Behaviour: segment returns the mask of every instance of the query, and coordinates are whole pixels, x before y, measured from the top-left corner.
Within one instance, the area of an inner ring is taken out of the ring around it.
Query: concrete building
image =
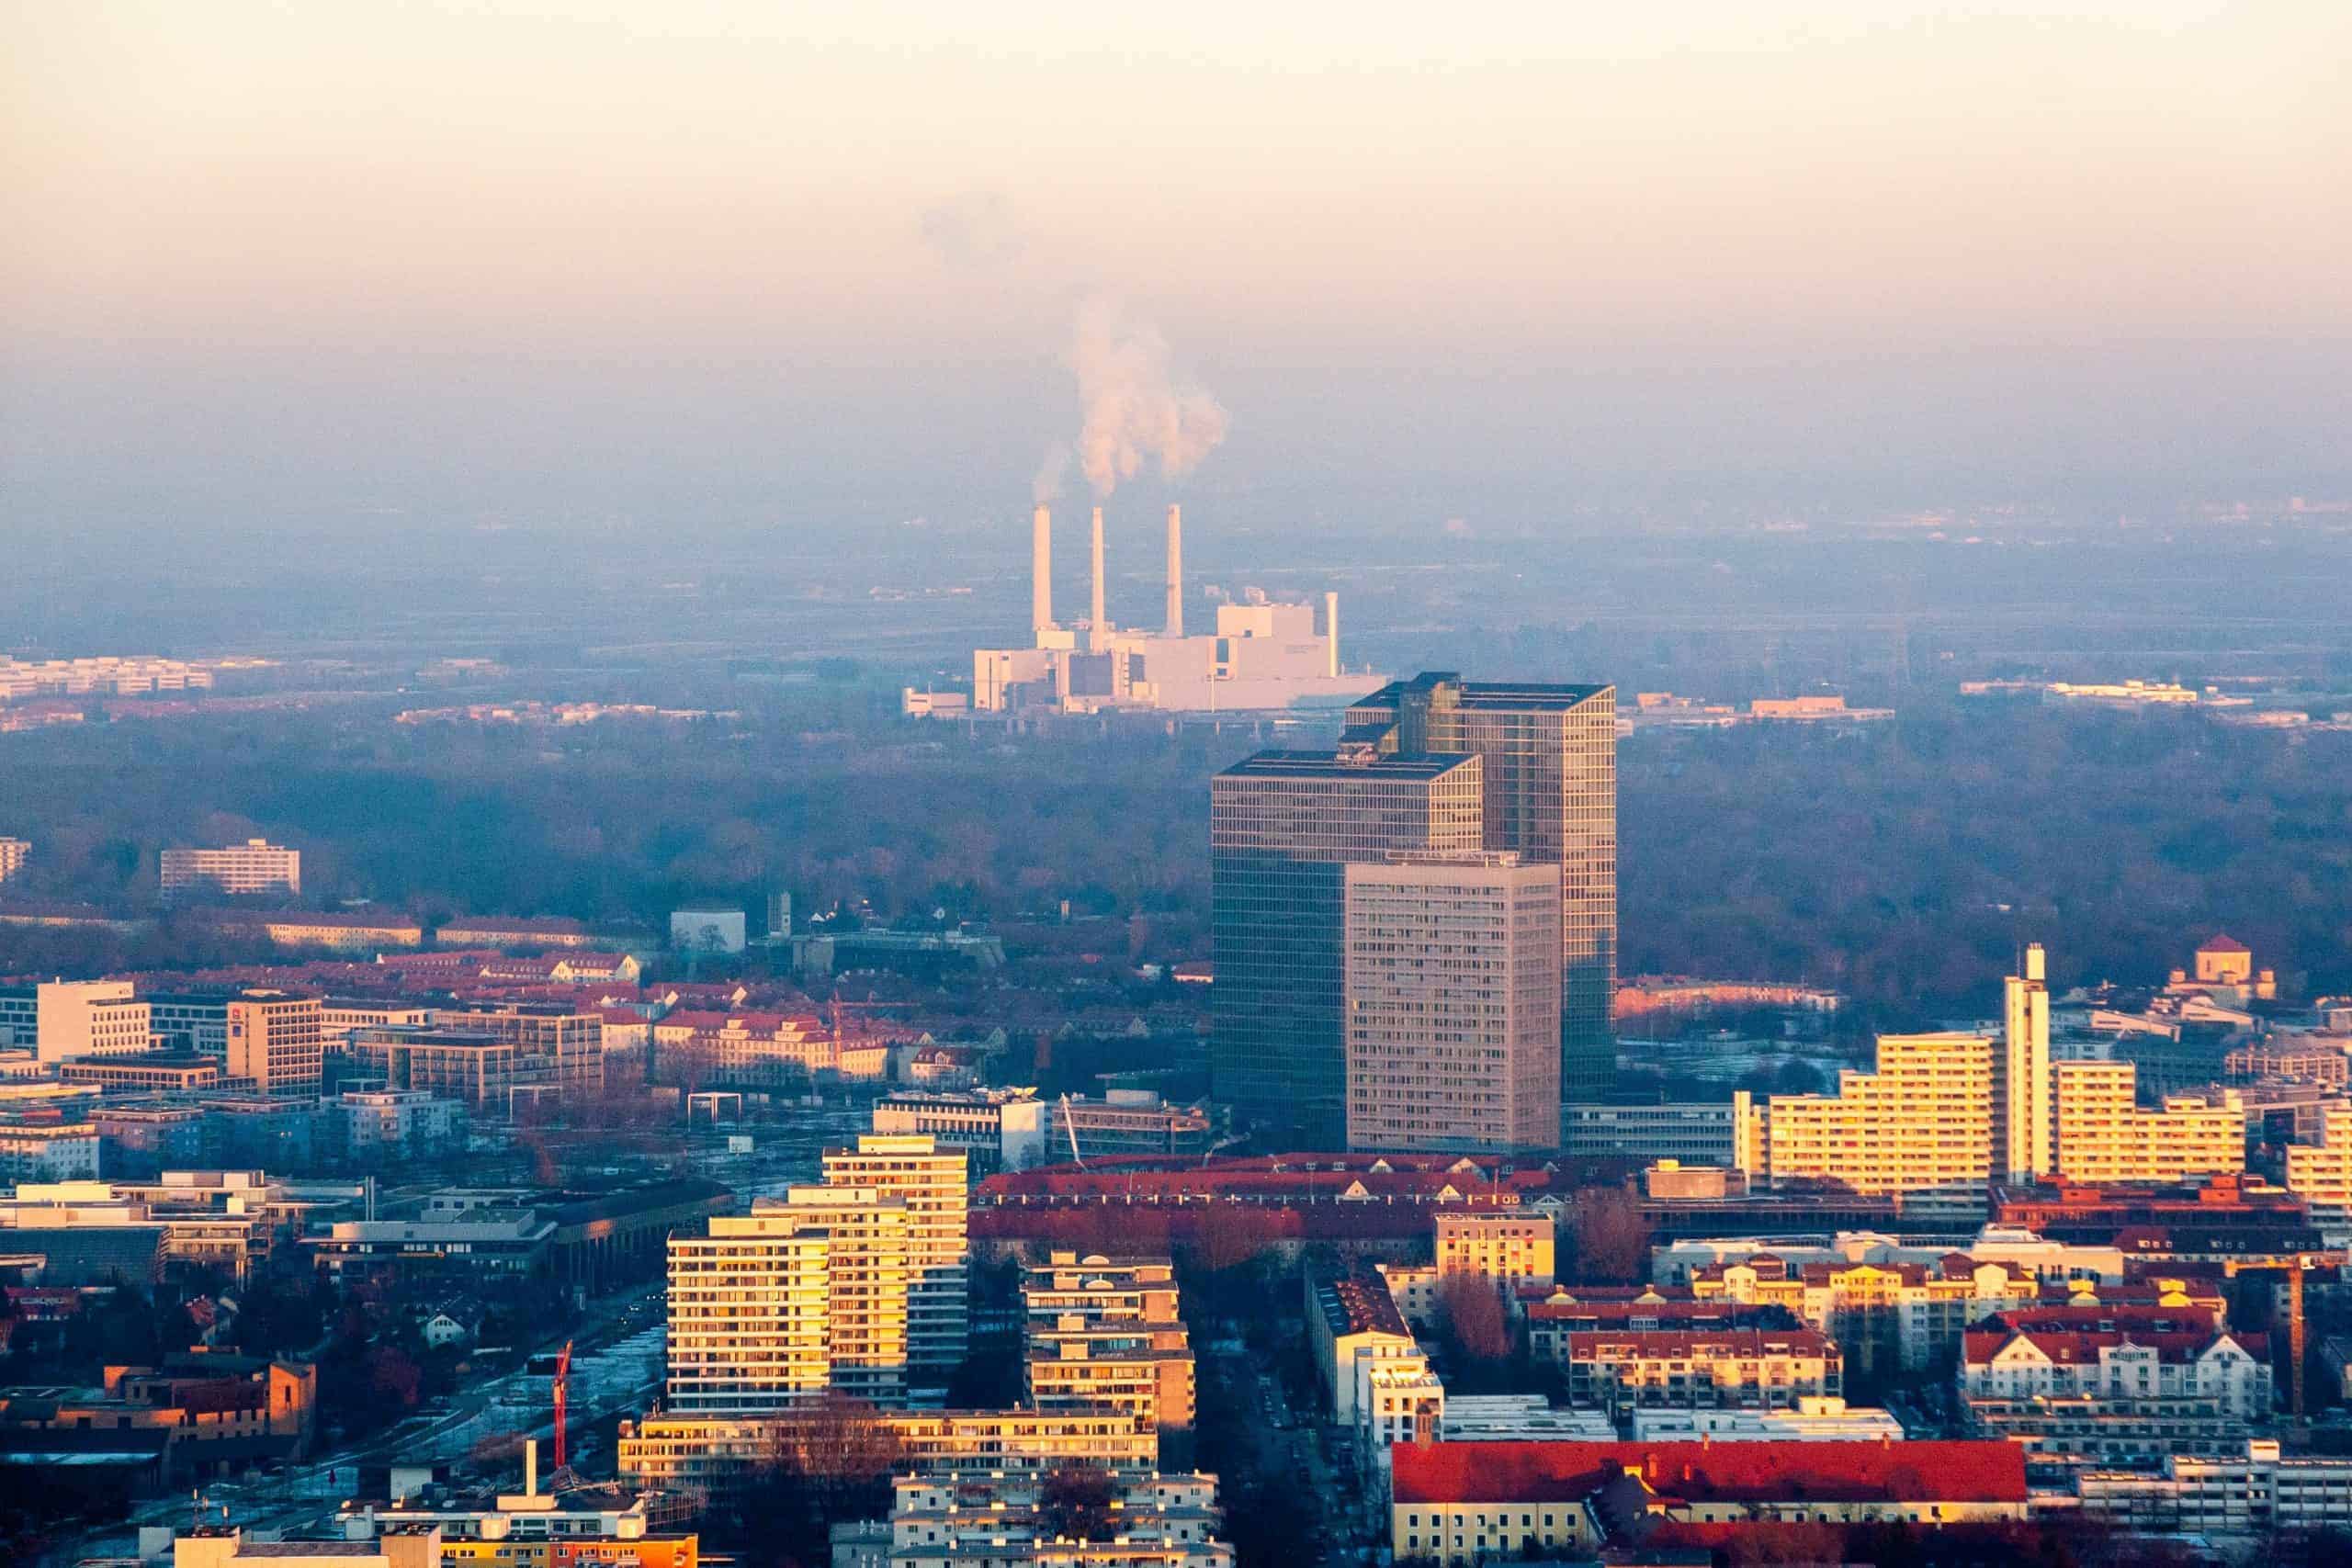
[[[760,1414],[815,1403],[831,1388],[829,1321],[831,1296],[827,1236],[786,1213],[714,1217],[708,1236],[672,1236],[669,1247],[666,1406],[681,1414]]]
[[[201,1526],[173,1540],[172,1568],[443,1568],[446,1545],[438,1529],[386,1533],[366,1541],[339,1537],[329,1540],[263,1540],[257,1535],[248,1538],[240,1526]]]
[[[824,1236],[827,1281],[826,1345],[830,1390],[878,1405],[903,1402],[908,1384],[911,1238],[909,1210],[903,1199],[885,1197],[872,1188],[821,1185],[794,1185],[781,1204],[771,1199],[754,1201],[753,1218],[785,1218],[801,1227],[802,1234]]]
[[[1636,1442],[1888,1442],[1905,1440],[1907,1435],[1900,1420],[1884,1408],[1849,1406],[1843,1398],[1833,1396],[1801,1397],[1794,1408],[1763,1409],[1685,1409],[1635,1408],[1628,1416],[1628,1435]]]
[[[2016,1314],[2001,1314],[1965,1336],[1958,1387],[1971,1428],[1989,1437],[2019,1442],[2038,1473],[2075,1469],[2154,1468],[2168,1456],[2238,1452],[2273,1409],[2272,1374],[2265,1337],[2192,1325],[2163,1328],[2112,1321],[2110,1309],[2092,1308],[2068,1314],[2045,1310],[2022,1324]]]
[[[1110,1409],[893,1410],[874,1413],[898,1444],[900,1466],[910,1473],[941,1473],[975,1470],[1048,1472],[1067,1468],[1150,1468],[1158,1464],[1158,1427],[1146,1416]],[[616,1464],[621,1480],[632,1486],[720,1495],[764,1477],[781,1448],[794,1438],[796,1416],[690,1414],[672,1410],[621,1423]]]
[[[1513,1559],[1589,1558],[1601,1548],[1714,1542],[1746,1529],[1780,1523],[1898,1523],[1923,1526],[2021,1521],[2028,1516],[2028,1479],[2016,1449],[1994,1442],[1830,1443],[1701,1442],[1549,1442],[1404,1446],[1395,1450],[1388,1547],[1396,1561],[1432,1561],[1448,1568]]]
[[[1556,1228],[1549,1213],[1527,1213],[1460,1211],[1440,1213],[1433,1221],[1435,1270],[1440,1280],[1457,1275],[1475,1276],[1508,1291],[1529,1285],[1548,1285],[1555,1273]]]
[[[888,1561],[899,1568],[968,1568],[977,1562],[1002,1568],[1036,1564],[1058,1568],[1234,1568],[1233,1549],[1215,1537],[1220,1522],[1216,1478],[1203,1474],[1162,1474],[1156,1472],[1107,1472],[1107,1495],[1099,1499],[1108,1529],[1069,1530],[1061,1526],[1057,1478],[1023,1472],[968,1472],[950,1476],[901,1475],[895,1480]]]
[[[1046,1263],[1026,1269],[1022,1282],[1025,1386],[1031,1404],[1040,1411],[1111,1408],[1150,1420],[1162,1431],[1189,1429],[1193,1423],[1195,1396],[1194,1362],[1171,1262],[1164,1258],[1114,1258],[1057,1250]]]
[[[1837,1345],[1815,1330],[1743,1330],[1720,1331],[1580,1332],[1560,1336],[1561,1353],[1567,1373],[1571,1404],[1612,1411],[1644,1407],[1794,1408],[1802,1397],[1841,1395],[1844,1357]]]
[[[2267,1541],[2283,1532],[2341,1532],[2352,1516],[2352,1457],[2283,1454],[2277,1439],[2248,1440],[2242,1454],[2167,1455],[2154,1470],[2087,1469],[2072,1475],[2070,1500],[2079,1514],[2134,1531],[2171,1536],[2246,1538]]]
[[[1960,1212],[1981,1212],[1993,1161],[1993,1042],[1981,1034],[1947,1032],[1879,1037],[1875,1072],[1841,1071],[1836,1095],[1771,1096],[1765,1105],[1760,1173],[1775,1187],[1804,1180],[1834,1181],[1861,1195],[1892,1194],[1942,1200]]]
[[[154,1045],[151,1010],[147,1003],[135,998],[130,981],[55,981],[38,986],[38,1057],[48,1065],[90,1056],[145,1053]]]
[[[1506,1149],[1533,1151],[1556,1147],[1560,1124],[1560,870],[1556,864],[1524,864],[1516,852],[1397,852],[1383,863],[1344,866],[1344,988],[1347,1146],[1380,1150]]]
[[[1734,1101],[1623,1105],[1592,1102],[1570,1103],[1563,1107],[1562,1154],[1573,1157],[1623,1157],[1646,1166],[1669,1158],[1689,1166],[1731,1166],[1736,1164],[1736,1127],[1753,1103],[1747,1091],[1738,1091]]]
[[[381,1157],[418,1157],[437,1155],[463,1145],[468,1123],[465,1106],[458,1101],[413,1089],[345,1092],[334,1104],[341,1120],[344,1151],[357,1161],[371,1162]]]
[[[226,1026],[226,1068],[229,1077],[249,1081],[259,1093],[291,1096],[316,1094],[322,1083],[323,1057],[321,999],[263,990],[248,990],[228,1005]]]
[[[2285,1186],[2306,1202],[2312,1219],[2339,1244],[2352,1230],[2352,1101],[2339,1100],[2325,1107],[2320,1138],[2316,1144],[2290,1145],[2285,1153]]]
[[[1382,862],[1396,851],[1466,852],[1483,847],[1481,763],[1474,757],[1383,758],[1361,747],[1340,755],[1303,751],[1261,751],[1215,776],[1211,789],[1212,953],[1216,979],[1210,991],[1212,1088],[1240,1128],[1258,1126],[1304,1147],[1340,1147],[1346,1139],[1346,866]]]
[[[28,840],[11,837],[0,836],[0,883],[6,883],[22,871],[30,855],[31,846]]]
[[[1354,1423],[1363,1387],[1362,1370],[1366,1363],[1396,1361],[1427,1371],[1427,1362],[1386,1281],[1375,1274],[1353,1274],[1321,1280],[1307,1279],[1306,1320],[1316,1362],[1337,1424]],[[1392,1412],[1400,1405],[1392,1398]]]
[[[109,1096],[195,1092],[218,1088],[223,1077],[220,1060],[181,1051],[153,1050],[143,1052],[82,1057],[59,1064],[56,1070],[59,1082],[95,1085]]]
[[[944,1396],[947,1377],[965,1358],[968,1335],[969,1184],[967,1161],[960,1151],[943,1149],[926,1135],[861,1134],[854,1148],[828,1148],[821,1158],[827,1186],[865,1188],[904,1203],[909,1218],[909,1397],[935,1404]]]
[[[1091,615],[1074,626],[1054,620],[1050,512],[1041,505],[1032,517],[1032,647],[975,650],[972,709],[993,713],[1033,711],[1091,713],[1133,708],[1173,712],[1233,712],[1338,705],[1374,688],[1380,676],[1343,674],[1339,658],[1337,594],[1325,594],[1325,629],[1317,634],[1312,604],[1272,603],[1259,590],[1247,590],[1241,602],[1217,605],[1214,635],[1185,635],[1180,509],[1169,510],[1167,589],[1163,629],[1157,633],[1116,626],[1107,618],[1098,510]]]
[[[167,898],[206,889],[231,897],[278,892],[298,896],[300,891],[300,852],[268,843],[258,837],[244,843],[218,849],[183,848],[164,849],[161,855],[161,891]]]
[[[13,1184],[94,1179],[99,1175],[101,1141],[97,1131],[87,1125],[34,1123],[0,1123],[0,1179]]]
[[[1617,899],[1616,704],[1613,685],[1469,682],[1452,672],[1424,672],[1408,681],[1393,682],[1350,706],[1340,752],[1405,759],[1475,755],[1481,762],[1481,836],[1478,848],[1517,852],[1523,863],[1560,867],[1562,1017],[1561,1098],[1566,1101],[1594,1100],[1615,1081],[1615,1041],[1611,1010],[1616,984]]]
[[[2136,1068],[2128,1062],[2060,1062],[2051,1067],[2053,1089],[2052,1170],[2069,1180],[2090,1182],[2165,1182],[2245,1169],[2245,1111],[2234,1092],[2224,1091],[2222,1104],[2211,1104],[2195,1095],[2167,1096],[2159,1111],[2141,1109],[2136,1100]]]

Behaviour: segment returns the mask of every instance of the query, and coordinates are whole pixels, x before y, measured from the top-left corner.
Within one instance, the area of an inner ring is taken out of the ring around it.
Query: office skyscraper
[[[1350,706],[1341,746],[1405,759],[1471,755],[1483,762],[1483,848],[1517,851],[1524,861],[1560,866],[1562,908],[1562,1099],[1591,1100],[1613,1082],[1615,1048],[1611,1013],[1616,975],[1616,805],[1614,686],[1476,682],[1448,672],[1425,672],[1409,681],[1393,682]]]
[[[1331,752],[1261,752],[1223,772],[1212,783],[1213,1092],[1232,1108],[1235,1122],[1300,1147],[1339,1149],[1345,1141],[1344,913],[1346,865],[1384,862],[1393,851],[1470,851],[1482,847],[1482,766],[1476,756],[1381,756],[1368,746]]]
[[[1345,867],[1347,1136],[1351,1149],[1532,1151],[1557,1147],[1560,1136],[1559,868],[1525,863],[1513,852],[1481,851],[1456,853],[1414,852]]]

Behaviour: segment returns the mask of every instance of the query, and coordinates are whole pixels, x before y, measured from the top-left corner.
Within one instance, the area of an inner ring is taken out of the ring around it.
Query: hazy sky
[[[1276,507],[1327,486],[1351,515],[1566,512],[1585,497],[1659,492],[1752,501],[2039,492],[2142,482],[2203,494],[2352,489],[2352,5],[2141,3],[1927,9],[1880,4],[1476,6],[748,4],[7,1],[0,9],[0,526],[132,514],[202,530],[277,516],[695,511],[792,522],[1023,506],[1041,450],[1079,433],[1078,389],[1065,362],[1080,301],[1112,294],[1229,413],[1230,436],[1192,482],[1233,507]]]

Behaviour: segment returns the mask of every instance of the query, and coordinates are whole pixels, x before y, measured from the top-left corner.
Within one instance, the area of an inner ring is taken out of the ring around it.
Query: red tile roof
[[[1662,1495],[1695,1501],[1865,1501],[2023,1503],[2027,1495],[2023,1449],[2007,1441],[1944,1441],[1765,1443],[1520,1441],[1509,1442],[1399,1444],[1392,1449],[1392,1496],[1396,1506],[1579,1501],[1614,1476],[1636,1469]]]
[[[2123,1331],[2016,1331],[1996,1327],[1967,1331],[1963,1337],[1963,1363],[1984,1366],[2005,1347],[2021,1337],[2058,1365],[2096,1365],[2101,1350],[2127,1346],[2155,1350],[2161,1362],[2181,1363],[2195,1359],[2221,1339],[2232,1339],[2257,1361],[2268,1360],[2267,1336],[2258,1333]]]

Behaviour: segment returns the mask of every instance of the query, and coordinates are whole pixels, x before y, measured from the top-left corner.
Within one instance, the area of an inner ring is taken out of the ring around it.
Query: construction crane
[[[558,1358],[552,1383],[553,1405],[553,1461],[555,1472],[560,1473],[567,1468],[568,1461],[567,1435],[569,1392],[573,1346],[568,1339]]]
[[[2311,1269],[2342,1263],[2346,1255],[2336,1252],[2301,1252],[2290,1256],[2244,1261],[2229,1260],[2223,1263],[2224,1278],[2233,1279],[2242,1273],[2256,1274],[2283,1271],[2287,1277],[2289,1353],[2290,1363],[2290,1413],[2300,1419],[2305,1413],[2305,1374],[2306,1330],[2304,1306],[2304,1273]]]
[[[1071,1109],[1069,1097],[1066,1091],[1060,1096],[1059,1104],[1065,1130],[1069,1145],[1073,1164],[1083,1170],[1083,1163],[1076,1134],[1074,1117]]]

